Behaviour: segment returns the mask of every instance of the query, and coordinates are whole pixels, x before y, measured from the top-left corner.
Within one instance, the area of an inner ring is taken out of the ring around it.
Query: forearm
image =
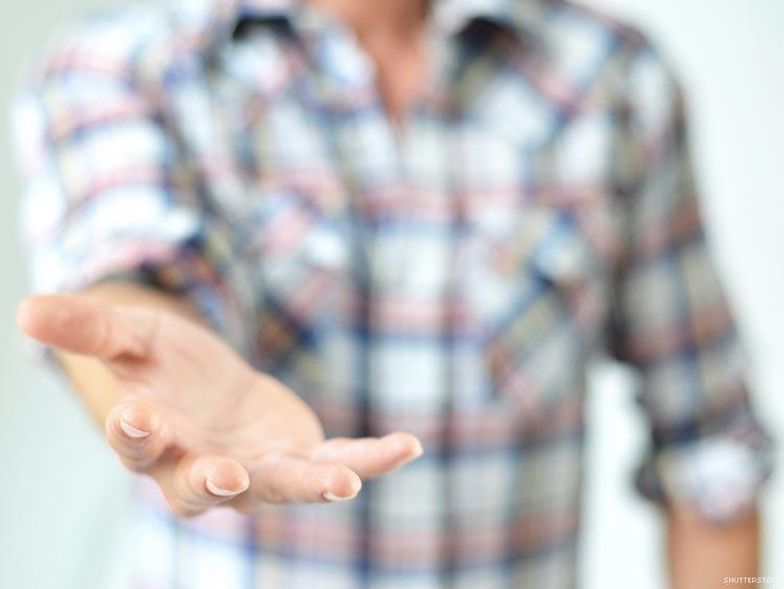
[[[678,508],[673,508],[668,511],[668,555],[671,579],[673,589],[714,589],[718,587],[750,587],[748,583],[737,583],[725,582],[725,577],[754,577],[759,575],[759,554],[760,550],[759,527],[759,517],[756,511],[740,521],[720,526],[711,525],[697,518],[694,514]]]
[[[56,357],[93,419],[102,426],[110,410],[117,400],[115,390],[114,378],[100,361],[90,357],[57,351]],[[113,305],[140,305],[158,308],[197,320],[199,316],[184,299],[158,291],[142,285],[128,282],[113,282],[94,285],[83,293]]]

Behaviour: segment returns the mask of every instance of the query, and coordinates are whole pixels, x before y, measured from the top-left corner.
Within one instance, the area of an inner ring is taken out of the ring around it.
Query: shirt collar
[[[449,34],[458,34],[472,22],[478,20],[488,21],[507,31],[532,38],[540,37],[546,6],[555,0],[434,0],[433,17],[437,26]]]
[[[448,34],[459,34],[473,21],[480,19],[488,21],[504,29],[533,38],[539,37],[546,7],[558,0],[433,0],[433,18],[437,27]],[[228,25],[230,35],[243,20],[271,20],[275,19],[292,20],[297,11],[307,0],[216,0],[218,13]]]

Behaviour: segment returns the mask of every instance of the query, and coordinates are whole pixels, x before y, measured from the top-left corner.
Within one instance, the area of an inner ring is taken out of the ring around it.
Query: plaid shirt
[[[230,1],[121,10],[85,24],[51,44],[16,109],[17,137],[27,180],[23,214],[37,291],[70,290],[116,276],[130,277],[191,298],[211,322],[252,364],[286,382],[317,411],[329,436],[365,436],[406,429],[423,439],[425,456],[391,476],[367,483],[357,500],[338,505],[275,507],[254,518],[221,509],[185,522],[170,516],[151,484],[144,484],[133,549],[135,587],[153,589],[267,588],[310,589],[562,588],[574,586],[582,468],[586,367],[602,351],[639,369],[639,401],[651,426],[651,450],[635,479],[644,496],[690,506],[712,521],[727,521],[749,506],[770,468],[770,442],[750,410],[731,318],[708,257],[690,169],[681,97],[668,67],[642,34],[601,14],[557,0],[441,0],[434,3],[428,34],[432,67],[425,95],[397,130],[385,115],[371,64],[348,31],[306,2]]]

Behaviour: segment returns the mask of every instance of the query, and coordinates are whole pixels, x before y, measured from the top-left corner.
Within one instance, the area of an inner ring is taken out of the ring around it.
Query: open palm
[[[18,312],[19,327],[28,335],[55,348],[100,359],[114,376],[118,400],[105,422],[108,441],[129,469],[154,476],[174,513],[190,516],[216,505],[229,505],[243,511],[253,511],[266,503],[334,501],[353,498],[360,491],[361,479],[388,473],[422,453],[418,440],[407,433],[395,433],[379,438],[325,440],[322,428],[314,412],[293,392],[278,381],[254,370],[216,336],[193,321],[150,307],[113,306],[84,295],[47,295],[28,298]]]

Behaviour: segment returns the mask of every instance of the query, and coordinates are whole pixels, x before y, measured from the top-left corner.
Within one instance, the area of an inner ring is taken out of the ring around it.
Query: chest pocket
[[[346,218],[337,211],[327,211],[309,192],[283,188],[270,190],[258,195],[246,216],[248,228],[244,245],[255,264],[254,281],[258,299],[260,324],[258,335],[260,354],[265,364],[264,368],[274,373],[298,358],[309,358],[309,350],[320,333],[336,320],[347,304],[350,248],[345,225]]]
[[[593,243],[587,227],[607,237],[610,211],[597,203],[564,206],[546,203],[520,205],[519,210],[486,211],[475,214],[468,224],[469,228],[460,275],[469,331],[478,339],[485,376],[485,393],[490,399],[513,398],[527,409],[542,408],[578,390],[582,383],[586,355],[599,334],[605,311],[607,260],[601,244]],[[610,239],[604,245],[611,248]]]

